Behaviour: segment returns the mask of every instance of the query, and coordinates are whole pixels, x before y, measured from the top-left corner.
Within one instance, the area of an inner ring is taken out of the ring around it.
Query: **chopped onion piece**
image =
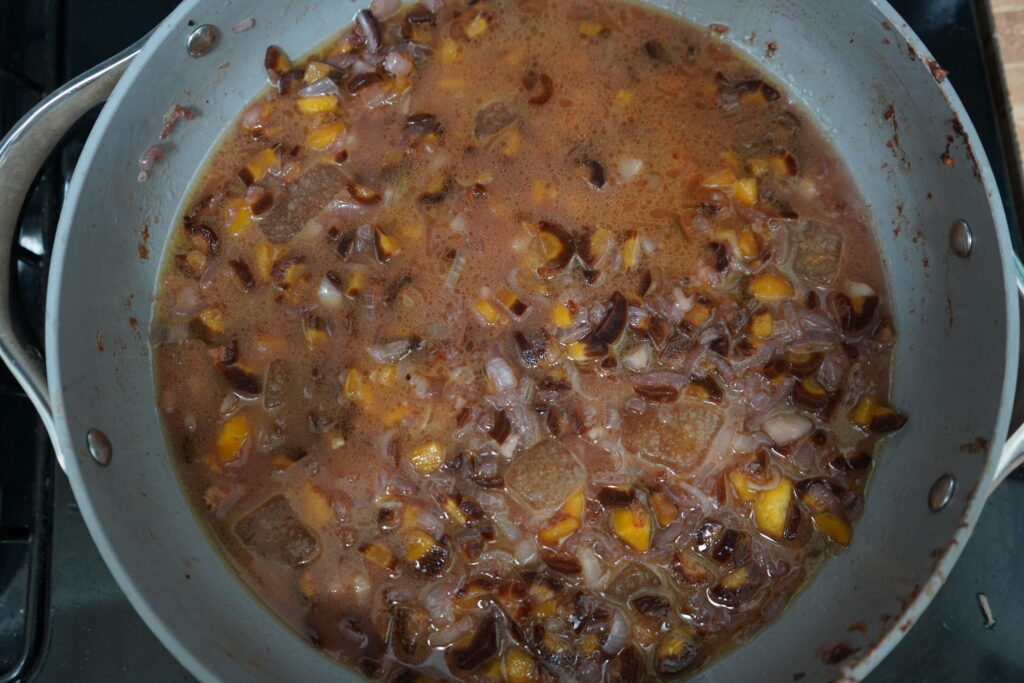
[[[302,87],[297,93],[299,97],[315,97],[333,94],[339,94],[340,91],[336,83],[328,77],[324,77]]]
[[[389,52],[384,61],[384,69],[397,76],[407,76],[411,74],[413,70],[413,64],[411,60],[403,54],[394,50]]]
[[[511,366],[505,359],[500,356],[494,356],[487,361],[486,368],[487,374],[499,392],[516,388],[518,380]]]
[[[401,0],[372,0],[370,7],[371,11],[376,18],[381,21],[385,21],[395,14],[399,9],[401,4]]]
[[[633,349],[621,358],[622,365],[629,370],[634,371],[642,371],[648,366],[651,356],[651,348],[647,343],[643,343]]]
[[[467,262],[468,256],[465,252],[459,251],[456,255],[445,281],[443,288],[445,292],[452,292]]]
[[[318,297],[320,304],[327,308],[337,309],[344,303],[344,295],[334,285],[326,275],[321,281],[318,291]]]
[[[641,171],[643,167],[643,161],[635,158],[624,158],[618,162],[618,171],[623,182],[628,182],[635,178]]]
[[[626,620],[618,610],[615,610],[609,630],[602,649],[606,654],[615,655],[619,653],[626,644],[629,633],[629,626]]]
[[[402,339],[386,343],[373,345],[367,348],[368,353],[377,361],[382,363],[389,362],[394,362],[399,360],[410,352],[412,345],[408,339]]]
[[[876,292],[871,287],[864,283],[858,282],[850,282],[846,288],[846,294],[851,298],[860,298],[864,297],[875,296]]]
[[[813,428],[811,420],[804,416],[792,413],[787,413],[773,416],[764,422],[763,429],[776,444],[785,445],[793,442],[809,434]]]

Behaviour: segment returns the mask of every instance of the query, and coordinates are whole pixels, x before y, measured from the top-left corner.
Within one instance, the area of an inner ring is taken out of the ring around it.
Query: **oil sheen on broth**
[[[273,88],[246,110],[214,156],[187,208],[162,273],[153,338],[161,415],[184,482],[202,518],[251,589],[280,617],[320,648],[372,679],[418,680],[417,675],[465,679],[628,681],[690,673],[774,619],[822,561],[849,543],[879,438],[906,422],[888,403],[889,363],[894,340],[881,264],[865,210],[842,164],[810,120],[716,33],[643,8],[609,1],[436,1],[394,12],[389,2],[375,2],[347,32],[299,65],[271,46],[264,59]]]

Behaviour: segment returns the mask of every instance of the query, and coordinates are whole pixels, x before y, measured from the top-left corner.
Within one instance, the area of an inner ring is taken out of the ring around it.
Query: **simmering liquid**
[[[356,25],[300,64],[270,46],[264,59],[273,88],[242,113],[197,185],[163,268],[153,340],[161,416],[185,486],[233,566],[273,611],[311,642],[371,679],[430,679],[632,681],[690,673],[772,621],[823,560],[849,544],[879,438],[906,422],[888,403],[889,362],[894,339],[880,257],[865,208],[838,157],[806,115],[714,31],[614,0],[433,1],[397,12],[385,1],[358,15]]]

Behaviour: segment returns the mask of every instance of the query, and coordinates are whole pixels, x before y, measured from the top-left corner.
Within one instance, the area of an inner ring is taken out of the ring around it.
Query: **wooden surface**
[[[995,26],[1000,54],[1003,64],[1009,99],[1015,125],[1018,144],[1024,139],[1024,0],[990,0]]]

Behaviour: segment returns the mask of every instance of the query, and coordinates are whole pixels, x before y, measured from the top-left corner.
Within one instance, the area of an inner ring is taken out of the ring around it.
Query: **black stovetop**
[[[43,430],[30,404],[4,368],[0,367],[0,683],[10,680],[108,682],[145,680],[157,683],[192,680],[141,622],[111,578],[89,537],[62,472],[56,467]],[[870,678],[869,683],[908,681],[1024,681],[1024,603],[1016,589],[1024,562],[1024,476],[1018,474],[1002,485],[992,497],[964,555],[927,612]],[[0,135],[47,92],[141,37],[173,9],[176,0],[0,0]],[[1015,226],[1022,190],[1004,93],[991,46],[991,22],[984,0],[898,0],[893,3],[945,67],[978,130],[1000,186],[1010,225]],[[19,240],[16,297],[26,324],[37,331],[41,328],[47,260],[63,193],[94,117],[89,116],[68,136],[39,181],[24,212]],[[985,629],[977,594],[986,595],[997,623]]]

